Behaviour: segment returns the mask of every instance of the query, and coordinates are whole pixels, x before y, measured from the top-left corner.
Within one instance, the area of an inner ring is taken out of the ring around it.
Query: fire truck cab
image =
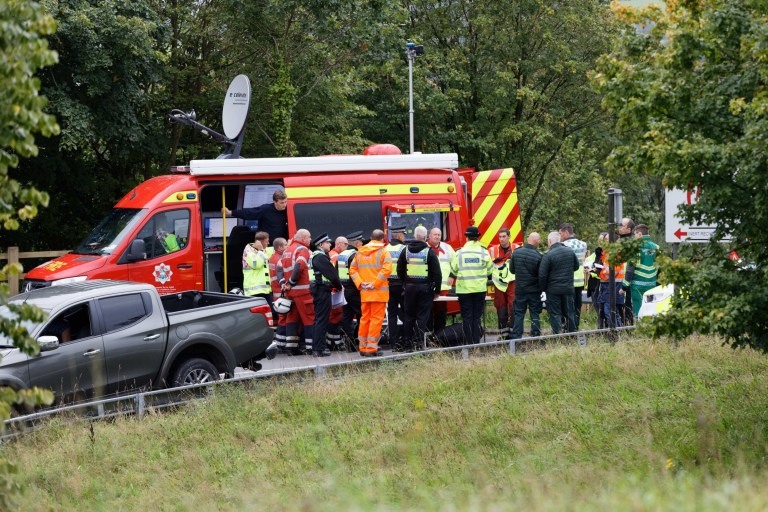
[[[485,246],[496,241],[499,228],[510,228],[512,242],[523,242],[513,169],[476,172],[458,169],[457,154],[402,154],[392,145],[371,146],[363,155],[280,158],[196,160],[170,174],[149,179],[129,191],[83,241],[72,252],[34,268],[26,275],[25,290],[80,280],[107,278],[152,283],[162,294],[186,290],[228,291],[238,284],[230,276],[242,276],[241,258],[244,245],[252,241],[259,222],[222,216],[222,207],[234,210],[271,203],[274,191],[283,189],[289,197],[287,211],[289,234],[306,227],[314,235],[326,232],[333,238],[361,229],[366,234],[377,228],[386,230],[397,225],[407,225],[407,238],[412,238],[413,229],[419,225],[441,228],[444,241],[457,248],[465,243],[464,232],[469,225],[477,225],[483,233],[481,241]]]

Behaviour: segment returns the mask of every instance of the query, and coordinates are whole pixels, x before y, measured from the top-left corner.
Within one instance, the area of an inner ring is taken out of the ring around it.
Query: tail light
[[[274,327],[274,324],[272,310],[269,304],[257,306],[250,308],[250,312],[264,315],[266,319],[267,323],[269,327]]]

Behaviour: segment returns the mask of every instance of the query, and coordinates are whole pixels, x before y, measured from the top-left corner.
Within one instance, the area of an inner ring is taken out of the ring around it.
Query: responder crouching
[[[314,304],[314,316],[313,345],[311,355],[315,357],[325,357],[330,356],[331,352],[326,343],[326,336],[328,329],[331,310],[331,295],[332,289],[342,289],[337,270],[331,263],[328,253],[331,248],[331,240],[325,232],[313,241],[316,249],[312,254],[309,262],[311,279],[310,288]]]
[[[403,281],[403,303],[404,319],[402,333],[399,344],[394,344],[394,351],[403,352],[409,352],[422,345],[425,335],[428,330],[428,323],[434,299],[440,296],[442,277],[440,261],[437,255],[430,248],[426,242],[427,236],[427,228],[418,225],[414,230],[414,241],[409,243],[401,252],[397,262],[397,271]]]

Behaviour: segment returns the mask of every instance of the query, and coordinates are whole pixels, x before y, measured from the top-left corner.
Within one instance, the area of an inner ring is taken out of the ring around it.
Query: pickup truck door
[[[99,396],[103,395],[106,379],[104,349],[102,337],[94,327],[93,318],[93,304],[89,301],[71,306],[53,316],[42,330],[40,335],[54,335],[59,337],[60,347],[29,358],[30,385],[49,388],[55,393],[58,399],[74,396],[78,398]]]
[[[147,292],[135,292],[96,299],[98,315],[103,331],[104,344],[106,357],[107,389],[108,393],[118,393],[154,385],[165,354],[167,335],[167,321],[164,309],[156,297]]]

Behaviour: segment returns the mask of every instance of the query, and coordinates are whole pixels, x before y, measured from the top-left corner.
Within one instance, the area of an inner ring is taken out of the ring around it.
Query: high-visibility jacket
[[[282,289],[277,273],[277,269],[278,263],[282,257],[282,253],[275,253],[268,259],[270,277],[271,289],[273,293],[273,298],[277,298],[282,294]]]
[[[509,271],[509,267],[507,263],[513,252],[518,246],[515,244],[510,244],[509,250],[505,251],[498,243],[487,248],[493,263],[494,262],[501,257],[501,262],[493,264],[492,280],[496,288],[503,292],[508,288],[509,283],[515,281],[515,275]]]
[[[392,271],[392,263],[384,242],[374,240],[359,249],[349,268],[350,277],[360,292],[362,302],[389,302],[389,292],[388,279]],[[370,290],[362,289],[361,286],[363,282],[372,283],[374,288]]]
[[[322,274],[318,272],[316,273],[313,267],[313,261],[316,256],[324,252],[321,250],[315,250],[311,255],[309,262],[309,271],[311,278],[312,282],[317,283],[317,277],[319,276],[321,280],[322,284],[326,285],[331,286],[330,280]]]
[[[406,270],[408,279],[412,279],[427,280],[428,276],[428,252],[431,250],[427,247],[416,253],[411,252],[410,250],[406,249],[406,256],[407,268]]]
[[[631,270],[626,273],[624,281],[625,286],[633,285],[637,287],[654,287],[657,285],[658,269],[656,262],[656,256],[659,249],[658,245],[652,242],[649,235],[643,235],[643,244],[640,249],[640,259],[633,265]]]
[[[349,272],[349,260],[356,254],[357,250],[354,246],[343,251],[339,254],[336,262],[340,280],[344,284],[349,284],[351,280]]]
[[[294,240],[283,253],[281,260],[284,276],[284,283],[291,283],[291,289],[285,294],[291,298],[303,295],[310,295],[309,261],[310,253],[309,249],[304,245]]]
[[[581,268],[574,272],[574,288],[584,287],[585,283],[583,267],[585,261],[587,250],[587,244],[575,237],[571,237],[561,241],[562,244],[572,249],[576,255],[578,261]]]
[[[608,282],[609,278],[609,265],[606,263],[608,258],[607,251],[604,250],[602,255],[601,262],[602,268],[599,275],[602,282]],[[617,283],[621,283],[623,281],[625,273],[625,264],[614,266],[615,280]]]
[[[484,292],[487,288],[486,283],[487,283],[488,275],[492,272],[493,264],[487,249],[476,240],[470,240],[461,248],[455,252],[451,264],[451,270],[456,276],[456,293],[460,294]]]
[[[441,288],[442,291],[450,290],[451,286],[450,282],[451,270],[451,262],[455,254],[455,252],[451,246],[444,242],[440,242],[438,247],[436,247],[429,245],[430,249],[434,251],[437,255],[440,263],[442,279]]]
[[[400,281],[400,277],[397,273],[396,264],[402,251],[404,250],[405,246],[404,244],[398,244],[394,245],[391,243],[386,246],[386,250],[389,252],[390,258],[393,263],[392,268],[392,272],[389,277],[390,281]]]
[[[243,255],[243,293],[248,296],[264,294],[268,294],[271,290],[269,267],[269,261],[265,252],[254,249],[252,245],[248,244],[244,250]]]
[[[168,233],[164,231],[159,231],[156,233],[156,237],[161,244],[166,253],[171,253],[180,250],[180,247],[176,236],[172,233]]]

